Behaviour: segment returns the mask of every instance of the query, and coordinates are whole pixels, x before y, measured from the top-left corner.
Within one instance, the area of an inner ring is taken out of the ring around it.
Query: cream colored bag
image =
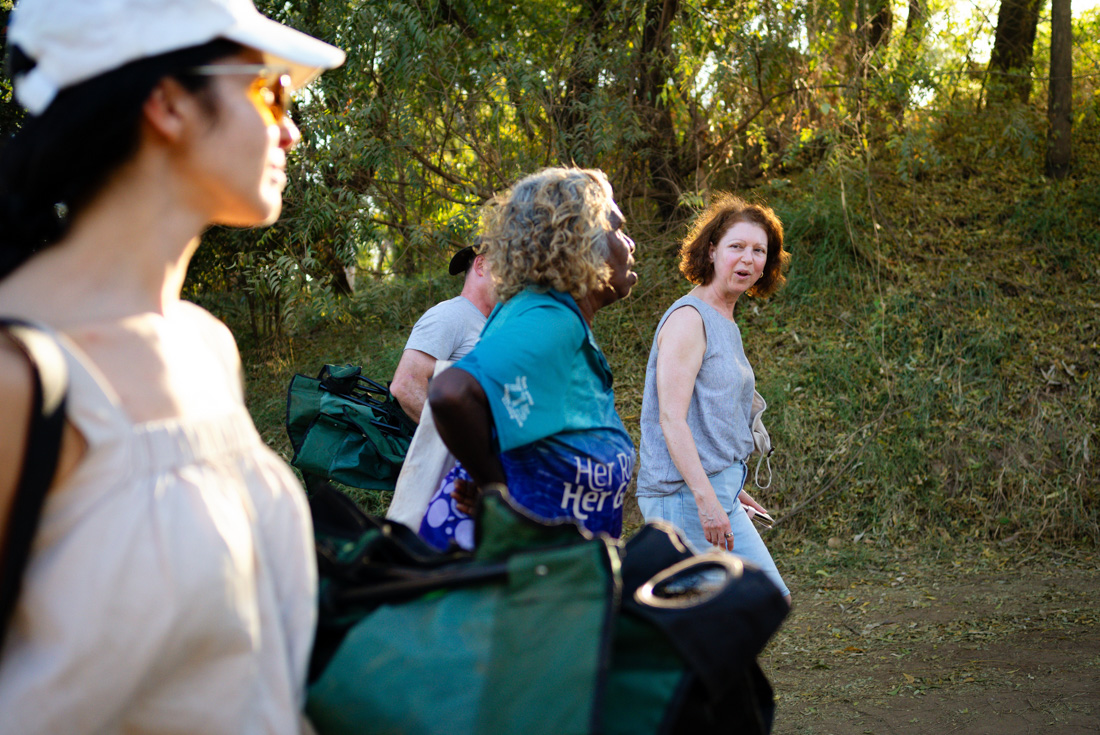
[[[418,532],[429,502],[443,478],[455,464],[456,460],[442,441],[435,426],[429,403],[425,401],[420,421],[412,440],[397,480],[393,499],[386,514],[386,519],[398,522]],[[453,363],[449,361],[438,360],[434,369],[433,378]]]
[[[751,428],[754,444],[754,453],[759,455],[754,474],[754,484],[761,489],[767,489],[771,485],[772,474],[770,463],[770,455],[773,450],[769,434],[762,421],[762,415],[767,407],[766,402],[759,392],[754,391],[751,409]],[[759,478],[759,470],[762,462],[766,463],[767,475],[767,484],[761,485]]]

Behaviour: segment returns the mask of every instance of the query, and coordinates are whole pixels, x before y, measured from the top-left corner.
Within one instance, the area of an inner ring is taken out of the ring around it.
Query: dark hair
[[[750,204],[732,194],[720,192],[715,194],[708,206],[691,225],[688,235],[681,241],[680,254],[680,270],[687,279],[696,285],[707,285],[713,278],[714,266],[709,256],[711,248],[715,246],[732,226],[740,222],[747,222],[760,226],[767,235],[767,255],[763,275],[746,294],[752,296],[767,297],[776,292],[786,281],[783,271],[789,263],[790,253],[783,249],[783,228],[781,222],[770,207],[758,204]]]
[[[209,43],[138,60],[61,91],[41,116],[27,116],[20,130],[0,149],[0,280],[6,277],[38,251],[63,237],[69,221],[96,193],[112,173],[136,153],[144,103],[159,81],[171,75],[190,91],[201,92],[209,82],[207,77],[186,74],[184,70],[233,54],[241,48],[237,43],[219,39]],[[13,77],[34,67],[34,61],[14,47],[9,54],[9,71]],[[205,97],[204,106],[214,114],[213,101]]]

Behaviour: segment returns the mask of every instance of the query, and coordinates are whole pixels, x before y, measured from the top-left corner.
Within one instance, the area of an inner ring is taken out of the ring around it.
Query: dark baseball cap
[[[466,246],[458,251],[452,258],[449,265],[449,271],[450,275],[455,275],[466,272],[472,263],[477,254],[473,246]]]

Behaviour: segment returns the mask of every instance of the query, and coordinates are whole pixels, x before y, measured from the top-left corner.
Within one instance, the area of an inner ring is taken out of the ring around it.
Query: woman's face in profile
[[[286,184],[286,154],[301,138],[290,117],[276,118],[256,93],[257,73],[230,73],[212,76],[211,87],[216,96],[218,113],[212,125],[193,141],[187,163],[190,174],[192,196],[203,198],[213,221],[224,225],[249,226],[274,223],[281,210],[283,190]],[[261,65],[264,57],[258,51],[247,49],[217,62],[228,66]]]
[[[624,219],[617,205],[612,202],[608,217],[611,228],[607,234],[608,252],[607,263],[611,270],[607,291],[609,296],[614,295],[607,303],[611,303],[629,295],[638,278],[637,273],[632,270],[635,262],[633,255],[635,248],[634,242],[623,230]]]

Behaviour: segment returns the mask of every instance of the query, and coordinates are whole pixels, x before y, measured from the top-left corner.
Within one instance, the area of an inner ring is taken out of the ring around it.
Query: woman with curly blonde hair
[[[783,227],[772,209],[720,193],[696,220],[681,245],[680,271],[696,287],[669,307],[658,324],[647,366],[641,418],[641,463],[637,488],[638,504],[647,522],[662,519],[678,527],[698,551],[711,547],[732,551],[758,564],[789,600],[790,593],[749,517],[767,511],[742,489],[747,477],[746,459],[754,450],[754,419],[763,401],[754,406],[755,376],[746,356],[733,311],[741,296],[768,297],[782,286],[789,255],[783,248]]]
[[[550,168],[522,179],[512,189],[495,197],[484,209],[481,252],[487,256],[501,303],[491,313],[476,349],[433,381],[428,396],[439,434],[460,463],[432,498],[420,529],[421,536],[437,547],[473,545],[473,527],[468,515],[479,487],[492,483],[505,483],[514,502],[543,519],[573,518],[590,531],[621,535],[623,498],[635,463],[634,447],[614,407],[611,370],[590,329],[596,311],[628,295],[638,276],[632,271],[634,243],[623,231],[624,220],[605,175],[596,169]]]
[[[489,202],[482,215],[483,234],[480,252],[489,259],[499,299],[505,302],[531,284],[571,294],[578,301],[584,299],[588,292],[599,289],[609,275],[606,239],[609,224],[606,206],[610,189],[603,172],[561,168],[547,170],[523,180],[512,190],[499,195]]]

